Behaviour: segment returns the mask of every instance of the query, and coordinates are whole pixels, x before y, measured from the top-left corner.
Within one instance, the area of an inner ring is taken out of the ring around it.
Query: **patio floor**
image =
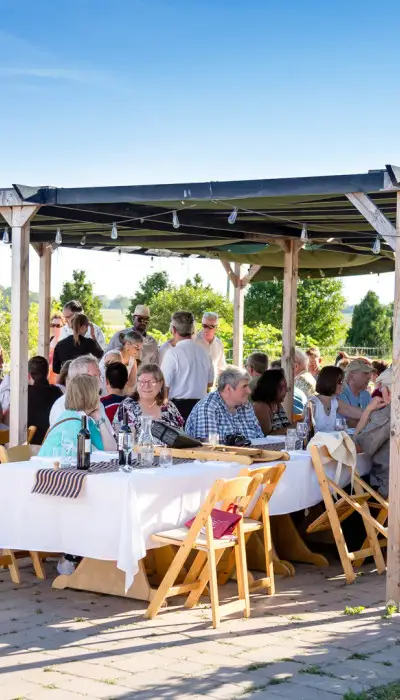
[[[354,585],[346,586],[338,564],[324,570],[299,564],[295,578],[277,578],[277,594],[271,598],[252,593],[252,616],[249,620],[224,618],[218,631],[211,628],[209,605],[205,604],[189,612],[175,605],[177,598],[153,621],[143,620],[144,603],[81,592],[51,590],[54,562],[47,562],[49,580],[41,582],[33,577],[28,560],[22,568],[23,583],[19,586],[12,585],[7,572],[0,572],[0,700],[76,700],[83,696],[89,699],[154,699],[181,700],[190,698],[272,700],[337,700],[350,690],[356,693],[400,679],[400,615],[384,620],[385,578],[365,568]],[[355,615],[343,614],[346,606],[365,606],[365,611]],[[230,584],[221,590],[223,597],[234,594],[235,586]]]

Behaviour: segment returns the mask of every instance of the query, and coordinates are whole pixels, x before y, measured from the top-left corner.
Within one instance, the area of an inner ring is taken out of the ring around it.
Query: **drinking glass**
[[[173,459],[171,449],[167,447],[162,447],[160,451],[159,458],[159,463],[160,467],[165,468],[167,468],[172,467],[173,463]]]
[[[335,431],[339,432],[344,431],[345,431],[347,427],[345,418],[338,416],[336,416],[335,425]]]
[[[288,429],[287,432],[285,440],[285,450],[288,451],[294,451],[296,448],[297,434],[297,430],[295,429]]]
[[[61,454],[63,455],[61,460],[64,467],[70,467],[72,462],[72,453],[74,445],[74,442],[68,432],[62,432],[61,444],[62,450]]]
[[[154,448],[153,444],[146,444],[140,446],[140,466],[143,468],[149,468],[153,466],[154,452]]]
[[[298,423],[297,424],[297,439],[301,441],[301,449],[303,449],[304,441],[307,436],[308,432],[308,427],[306,422],[300,422]]]
[[[218,433],[210,432],[208,436],[208,443],[213,446],[217,446],[219,443],[219,435]]]

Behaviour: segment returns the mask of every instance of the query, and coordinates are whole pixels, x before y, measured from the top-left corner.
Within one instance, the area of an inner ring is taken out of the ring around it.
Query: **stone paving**
[[[108,699],[225,700],[240,698],[247,700],[337,700],[351,690],[355,693],[400,679],[400,636],[399,615],[384,620],[385,578],[365,568],[354,585],[346,586],[338,565],[323,570],[299,564],[295,578],[277,578],[277,592],[274,598],[252,593],[252,617],[248,620],[235,618],[223,619],[218,630],[212,630],[208,602],[189,612],[181,607],[182,599],[174,598],[153,622],[143,619],[145,603],[74,591],[57,591],[50,588],[55,563],[47,562],[49,580],[41,582],[33,577],[28,561],[22,569],[23,582],[19,587],[11,583],[7,572],[0,571],[0,700],[77,700],[81,697],[102,700]],[[345,606],[365,606],[365,611],[355,615],[344,615]],[[221,589],[223,599],[235,594],[235,586],[231,584]]]

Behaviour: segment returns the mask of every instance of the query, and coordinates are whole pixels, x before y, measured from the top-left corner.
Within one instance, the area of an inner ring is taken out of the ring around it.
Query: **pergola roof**
[[[400,168],[386,165],[386,169],[352,175],[243,181],[134,186],[68,188],[15,186],[11,189],[0,190],[0,205],[24,203],[40,204],[40,208],[30,224],[31,243],[54,242],[57,227],[61,229],[64,247],[80,247],[84,235],[86,248],[150,255],[206,257],[262,266],[254,281],[282,276],[284,253],[275,240],[300,238],[303,223],[307,225],[309,241],[300,252],[299,273],[302,277],[350,275],[394,270],[394,257],[391,247],[382,239],[380,255],[374,255],[371,251],[377,232],[347,198],[347,193],[365,193],[394,226],[396,211],[396,192],[400,186]],[[113,222],[117,223],[118,239],[113,241],[110,235]],[[235,208],[239,209],[235,223],[228,223],[228,217]],[[173,211],[178,214],[179,228],[173,226]]]

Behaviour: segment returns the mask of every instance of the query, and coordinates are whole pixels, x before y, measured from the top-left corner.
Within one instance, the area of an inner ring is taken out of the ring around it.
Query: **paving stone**
[[[393,680],[398,680],[400,677],[400,671],[397,666],[389,667],[382,665],[384,664],[375,663],[369,660],[349,660],[340,665],[325,666],[326,671],[330,672],[335,676],[347,680],[352,680],[360,682],[365,687],[369,687],[370,681],[380,680],[381,684],[388,683]]]
[[[258,692],[243,699],[244,700],[274,700],[279,697],[282,700],[338,700],[338,694],[336,694],[322,690],[318,688],[302,687],[288,682],[278,685],[270,686],[264,691]]]
[[[320,676],[313,674],[301,673],[292,677],[291,682],[300,685],[315,689],[319,689],[327,692],[334,693],[342,697],[346,692],[351,690],[355,693],[360,693],[363,689],[363,685],[358,682],[329,677],[327,676]]]

